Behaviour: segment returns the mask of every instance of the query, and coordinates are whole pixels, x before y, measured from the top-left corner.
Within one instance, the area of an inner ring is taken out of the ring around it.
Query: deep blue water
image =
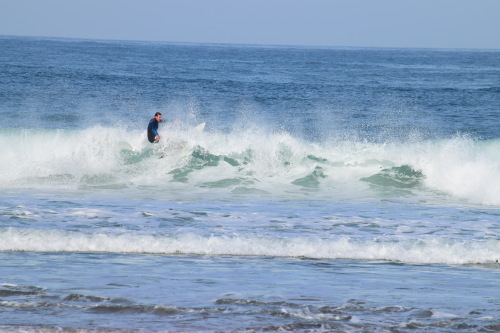
[[[496,50],[464,50],[333,48],[179,44],[11,37],[0,37],[0,332],[143,332],[176,331],[413,332],[498,331],[500,254],[500,52]],[[162,112],[166,123],[160,124],[161,143],[153,145],[146,140],[146,126],[155,112]],[[207,122],[203,133],[192,129],[200,122]]]

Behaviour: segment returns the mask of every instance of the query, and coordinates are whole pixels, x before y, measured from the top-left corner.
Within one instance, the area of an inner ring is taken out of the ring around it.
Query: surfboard
[[[196,129],[194,130],[201,132],[204,130],[206,123],[207,122],[203,122],[193,128]]]
[[[185,147],[186,142],[180,142],[182,143],[177,143],[175,147],[170,149],[173,152],[178,152],[184,149]],[[198,132],[202,132],[204,130],[206,123],[207,122],[202,122],[192,129]],[[160,157],[160,159],[165,157],[169,154],[165,153],[163,153]]]

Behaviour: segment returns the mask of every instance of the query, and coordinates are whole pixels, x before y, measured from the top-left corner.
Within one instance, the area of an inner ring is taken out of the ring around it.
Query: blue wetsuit
[[[147,131],[148,139],[151,143],[153,143],[157,142],[156,138],[155,137],[160,134],[158,134],[158,126],[159,122],[154,118],[152,118],[149,123]]]

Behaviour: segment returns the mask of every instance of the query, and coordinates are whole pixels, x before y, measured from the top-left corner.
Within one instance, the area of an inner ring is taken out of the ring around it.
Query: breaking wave
[[[184,254],[207,255],[255,256],[262,257],[288,257],[322,259],[344,259],[385,261],[422,264],[486,264],[499,263],[498,250],[500,242],[496,240],[469,242],[459,241],[440,237],[425,239],[388,240],[366,239],[361,240],[347,237],[342,237],[335,239],[305,238],[292,238],[282,239],[270,237],[248,236],[204,236],[192,234],[168,235],[150,235],[90,233],[8,228],[0,230],[0,251],[9,252],[91,252],[114,253],[180,255]]]
[[[500,139],[479,141],[463,135],[441,140],[376,143],[353,139],[334,139],[321,142],[309,142],[284,132],[267,132],[257,129],[219,133],[208,130],[201,133],[175,126],[165,129],[164,142],[160,145],[149,145],[143,131],[97,127],[80,130],[38,130],[0,129],[0,188],[52,186],[61,187],[65,186],[92,189],[124,189],[145,186],[159,186],[165,189],[190,189],[184,192],[202,192],[208,188],[214,193],[220,192],[232,195],[307,196],[327,197],[338,196],[372,196],[382,193],[396,196],[419,193],[432,193],[468,201],[473,204],[500,205]]]

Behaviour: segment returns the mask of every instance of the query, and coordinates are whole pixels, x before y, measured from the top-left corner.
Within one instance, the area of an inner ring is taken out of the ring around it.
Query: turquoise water
[[[171,332],[186,331],[403,332],[499,331],[499,233],[500,204],[499,51],[277,47],[226,45],[206,45],[0,37],[0,276],[0,332]],[[153,146],[145,138],[146,123],[159,110],[167,121],[160,125],[161,143]],[[203,133],[192,129],[202,121],[208,122]]]

